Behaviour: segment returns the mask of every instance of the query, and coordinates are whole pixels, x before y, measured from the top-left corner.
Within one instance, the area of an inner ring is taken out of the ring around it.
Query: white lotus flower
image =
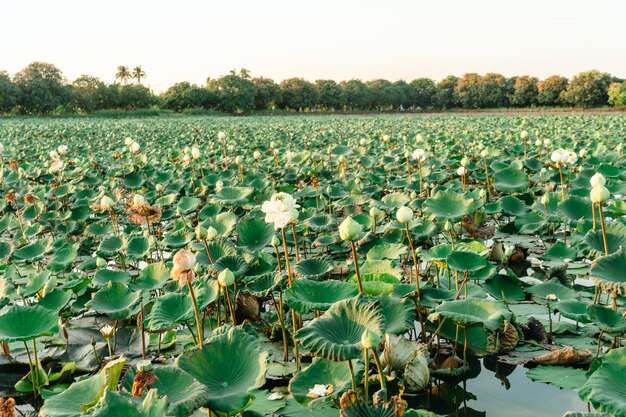
[[[227,135],[223,132],[222,131],[218,132],[218,139],[222,141],[225,140],[226,136]]]
[[[66,145],[60,145],[57,149],[57,151],[59,155],[63,155],[67,152],[68,148]]]
[[[520,134],[520,136],[522,140],[526,140],[527,139],[529,135],[527,131],[525,130],[523,130]]]
[[[457,170],[457,174],[460,176],[462,176],[466,174],[466,168],[464,166],[460,166]]]
[[[551,155],[551,161],[558,165],[564,165],[568,163],[570,156],[569,152],[567,150],[561,149],[556,149]]]
[[[413,152],[412,157],[412,158],[419,161],[419,162],[423,162],[426,158],[425,155],[425,151],[422,149],[417,149]]]
[[[269,223],[273,223],[276,230],[282,229],[287,225],[296,221],[299,214],[297,208],[300,207],[292,196],[283,192],[272,195],[269,201],[265,201],[262,206],[262,210],[265,215],[265,222]]]
[[[49,172],[53,174],[62,171],[64,168],[64,164],[60,159],[56,158],[54,158],[49,169]]]
[[[309,389],[309,392],[307,396],[311,397],[312,398],[317,398],[324,397],[330,394],[333,390],[332,385],[320,384],[315,384],[313,388]]]
[[[200,150],[198,148],[194,147],[191,150],[191,154],[193,159],[199,159],[201,155]]]
[[[135,153],[139,152],[140,148],[140,146],[137,142],[133,142],[130,146],[130,150],[134,153]]]
[[[132,138],[128,137],[126,137],[124,141],[125,145],[130,147],[134,141]]]
[[[261,152],[257,150],[255,150],[253,154],[253,158],[256,160],[259,160],[261,157]]]
[[[546,296],[546,300],[549,302],[554,301],[558,301],[559,299],[556,295],[556,294],[551,293]]]
[[[590,179],[590,183],[592,187],[605,186],[606,184],[606,178],[601,174],[599,173],[595,173]]]

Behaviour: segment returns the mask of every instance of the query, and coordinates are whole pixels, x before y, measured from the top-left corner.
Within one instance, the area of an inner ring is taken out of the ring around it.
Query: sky
[[[598,69],[626,79],[626,27],[623,23],[626,7],[625,0],[473,0],[384,0],[319,0],[315,1],[281,0],[179,0],[175,1],[115,0],[4,0],[0,6],[0,69],[14,74],[33,61],[49,62],[60,68],[70,81],[85,73],[112,83],[118,65],[141,66],[148,76],[144,83],[159,93],[180,80],[203,84],[208,77],[217,78],[235,68],[248,68],[253,76],[266,76],[278,81],[292,77],[342,80],[356,78],[366,80],[380,78],[392,80],[428,77],[439,80],[450,74],[497,72],[506,75],[532,75],[542,78],[555,74],[570,77],[584,70]]]

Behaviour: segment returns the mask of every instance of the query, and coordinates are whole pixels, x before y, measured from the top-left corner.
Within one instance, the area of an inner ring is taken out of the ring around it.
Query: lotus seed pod
[[[138,371],[141,372],[148,372],[153,370],[153,366],[151,361],[149,360],[141,360],[136,366]]]

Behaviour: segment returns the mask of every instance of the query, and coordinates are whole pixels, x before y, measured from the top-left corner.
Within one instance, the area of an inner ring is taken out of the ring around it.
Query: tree
[[[281,101],[281,88],[270,78],[259,77],[251,80],[257,88],[254,100],[256,110],[267,110],[276,107]]]
[[[122,84],[126,84],[127,80],[131,77],[131,73],[128,67],[121,65],[123,66],[118,66],[117,71],[115,77],[116,80],[121,80]]]
[[[482,78],[478,73],[465,73],[462,78],[458,79],[457,83],[454,89],[454,96],[456,101],[464,108],[477,108],[482,107],[483,103],[482,98],[483,93]]]
[[[479,107],[488,108],[496,108],[509,106],[509,96],[513,94],[513,90],[514,82],[508,83],[506,78],[500,74],[494,73],[488,73],[481,77],[479,92],[480,98],[479,103]]]
[[[71,90],[67,83],[65,78],[62,73],[58,68],[51,64],[40,62],[35,62],[30,64],[15,75],[14,80],[15,85],[20,89],[20,96],[18,103],[25,112],[32,113],[43,114],[56,109],[60,106],[64,106],[70,103],[71,99]]]
[[[394,82],[392,86],[392,92],[393,90],[392,99],[393,103],[392,104],[393,108],[399,110],[406,110],[415,107],[416,103],[416,93],[413,87],[403,80],[399,80]]]
[[[530,107],[536,105],[538,102],[538,80],[536,77],[524,76],[516,76],[514,84],[514,92],[510,99],[511,105],[518,107]]]
[[[398,105],[401,100],[396,89],[393,88],[393,85],[390,81],[382,79],[376,79],[367,82],[366,84],[370,91],[372,96],[372,100],[371,107],[377,110],[383,110],[388,109],[396,105]]]
[[[343,108],[346,103],[346,96],[344,90],[334,80],[316,80],[315,84],[319,93],[319,99],[318,103],[325,108],[334,110]]]
[[[132,78],[136,79],[138,84],[141,84],[141,80],[142,78],[146,78],[146,74],[143,70],[141,66],[136,66],[133,70],[132,74]]]
[[[538,101],[541,105],[548,106],[557,106],[562,104],[561,95],[567,88],[569,82],[567,78],[557,75],[553,75],[541,81],[539,81],[537,86],[538,90]]]
[[[292,79],[283,80],[280,84],[282,95],[281,107],[296,110],[302,110],[308,108],[313,108],[318,103],[319,97],[319,93],[314,84],[301,78],[290,78]]]
[[[626,82],[615,82],[610,85],[608,89],[608,103],[615,106],[626,106]]]
[[[182,82],[174,85],[161,95],[162,107],[180,112],[185,109],[196,108],[210,108],[217,104],[217,97],[207,89],[187,82]]]
[[[436,87],[436,92],[433,105],[440,109],[449,109],[457,106],[458,104],[456,98],[455,89],[459,79],[458,77],[451,75],[445,78],[438,83]]]
[[[347,107],[351,110],[363,110],[369,107],[372,102],[372,95],[367,85],[360,80],[356,79],[352,79],[347,81],[342,81],[339,85],[343,90],[345,95]]]
[[[434,81],[428,78],[419,78],[414,80],[410,84],[415,92],[414,101],[414,105],[419,108],[424,109],[434,106],[435,97],[437,90],[436,85]]]
[[[608,101],[608,88],[612,81],[611,75],[607,73],[602,73],[596,70],[582,72],[574,77],[568,87],[561,95],[562,100],[571,105],[579,107],[589,107],[606,105]]]
[[[129,110],[148,108],[158,103],[158,99],[152,93],[148,88],[142,85],[134,84],[120,86],[120,98],[119,107]]]
[[[12,81],[8,73],[4,71],[0,71],[0,113],[4,112],[8,112],[15,108],[18,103],[20,96],[20,91],[18,87]]]
[[[99,78],[87,75],[82,75],[73,82],[71,86],[74,103],[76,108],[89,112],[95,110],[107,108],[108,102],[107,98],[108,94],[108,86],[102,81]]]
[[[230,113],[246,113],[252,111],[255,107],[255,98],[257,89],[254,83],[250,80],[236,74],[231,73],[216,80],[208,79],[207,84],[208,90],[214,93],[218,98],[218,106],[222,111]]]

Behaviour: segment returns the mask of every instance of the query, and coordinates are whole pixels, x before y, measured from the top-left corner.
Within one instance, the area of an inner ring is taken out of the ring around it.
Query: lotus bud
[[[192,270],[196,262],[196,258],[194,254],[187,250],[183,249],[180,250],[174,255],[173,260],[174,266],[179,268],[182,271],[187,271]]]
[[[382,138],[383,142],[388,143],[390,139],[389,135],[385,134],[384,134]]]
[[[479,193],[479,197],[482,199],[484,199],[486,196],[486,191],[484,189],[480,189]]]
[[[136,365],[137,371],[142,372],[149,372],[153,370],[153,366],[151,361],[149,360],[142,360]]]
[[[416,140],[417,142],[421,142],[423,140],[423,136],[421,134],[417,134],[416,136]]]
[[[468,159],[465,157],[463,157],[460,162],[460,163],[462,167],[466,167],[468,162]]]
[[[360,145],[363,146],[367,143],[366,139],[365,138],[361,138],[360,141]]]
[[[410,198],[413,199],[413,200],[417,198],[417,193],[414,191],[413,190],[410,194]]]
[[[529,135],[527,131],[525,130],[523,130],[520,134],[520,136],[522,140],[526,140],[527,139]]]
[[[410,152],[406,151],[404,153],[404,158],[408,159],[410,154],[408,153]]]
[[[109,210],[113,208],[115,204],[115,202],[109,197],[105,195],[100,199],[100,206],[105,210]]]
[[[587,152],[587,150],[585,149],[581,149],[579,152],[579,156],[580,158],[584,158],[586,156]]]
[[[570,152],[569,155],[569,159],[568,157],[567,163],[571,165],[575,164],[578,160],[578,157],[576,153],[574,152]]]
[[[184,163],[189,163],[190,159],[191,159],[189,155],[188,154],[184,154],[183,158],[182,159]]]
[[[448,220],[447,220],[444,225],[444,230],[448,232],[450,232],[453,228],[453,227],[452,223]]]
[[[609,190],[605,187],[601,185],[599,186],[593,187],[590,193],[590,198],[593,203],[600,204],[606,201],[610,198],[610,194]]]
[[[546,193],[544,194],[543,194],[540,200],[541,204],[545,206],[549,203],[550,199],[548,194]]]
[[[535,141],[535,145],[538,147],[541,146],[542,142],[540,139],[538,139]]]
[[[241,155],[238,155],[235,159],[235,161],[237,165],[241,165],[243,161],[243,159]]]
[[[356,178],[355,178],[354,182],[357,186],[360,185],[361,181],[362,180],[358,177]]]
[[[49,153],[50,158],[53,159],[57,159],[59,158],[59,154],[58,153],[56,150],[51,150]]]
[[[339,227],[339,233],[342,240],[347,241],[354,241],[360,239],[362,232],[362,226],[351,217],[347,217],[341,224]]]
[[[162,184],[158,183],[160,184],[156,184],[155,188],[157,192],[161,192],[163,191],[163,187]]]
[[[63,155],[67,152],[68,148],[66,145],[60,145],[57,149],[57,151],[59,155]]]
[[[108,265],[107,264],[106,260],[100,257],[97,257],[96,260],[96,266],[99,268],[104,268]]]
[[[217,279],[220,286],[224,287],[228,287],[234,284],[235,280],[235,277],[231,270],[227,268],[226,268],[220,272]]]
[[[606,179],[602,174],[598,173],[595,173],[590,179],[590,183],[592,187],[603,186],[607,185],[606,184]]]
[[[551,144],[552,143],[550,139],[545,139],[544,138],[543,143],[545,147],[549,147]]]
[[[215,185],[215,190],[218,192],[220,192],[224,185],[223,181],[219,180],[218,180]]]
[[[280,245],[280,242],[278,238],[274,235],[272,238],[271,243],[272,246],[276,248],[277,247]]]
[[[361,343],[364,349],[369,349],[378,349],[377,348],[381,341],[381,336],[378,334],[368,329],[363,332],[361,339]]]
[[[216,240],[219,235],[218,231],[212,226],[209,226],[209,227],[206,232],[206,240],[211,241]]]
[[[191,150],[191,154],[193,159],[199,159],[201,155],[200,150],[198,148],[194,147]]]
[[[381,212],[377,207],[371,207],[369,212],[370,216],[374,217],[375,218],[379,217]]]
[[[196,238],[199,240],[205,240],[207,236],[207,229],[198,224],[198,225],[195,230]]]
[[[99,330],[100,332],[105,339],[108,340],[112,338],[114,333],[114,327],[108,324],[104,324]]]
[[[404,206],[399,208],[396,214],[397,221],[403,224],[409,223],[413,218],[414,215],[413,210],[408,207]]]
[[[225,140],[226,136],[227,135],[223,132],[221,130],[218,134],[218,139],[222,141]]]
[[[298,210],[294,208],[289,211],[289,223],[295,223],[297,220],[299,216],[299,214]]]
[[[551,302],[558,301],[559,299],[555,294],[551,293],[546,296],[546,300],[549,302]]]
[[[485,149],[486,150],[482,150],[480,154],[482,156],[480,157],[486,158],[488,154],[487,150]]]
[[[261,155],[260,151],[256,150],[255,150],[253,154],[253,158],[256,160],[259,160],[261,156]]]
[[[338,161],[342,163],[346,162],[346,159],[344,155],[340,155],[338,159]]]
[[[330,186],[330,185],[326,187],[326,193],[329,194],[331,193],[332,189]]]
[[[140,145],[136,142],[133,142],[130,146],[130,150],[134,153],[138,153],[140,149]]]
[[[125,145],[130,147],[130,144],[131,146],[133,142],[134,142],[132,138],[128,137],[126,137],[124,141]]]
[[[460,166],[457,170],[457,174],[460,176],[462,176],[466,174],[466,168],[464,166]]]

